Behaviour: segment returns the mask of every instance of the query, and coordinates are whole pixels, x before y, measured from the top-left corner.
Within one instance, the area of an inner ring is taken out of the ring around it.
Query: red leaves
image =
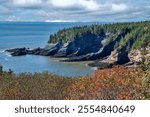
[[[119,86],[123,85],[123,80],[121,79],[118,80],[118,84]]]
[[[150,76],[143,73],[145,72],[140,71],[136,69],[120,67],[117,67],[119,66],[109,69],[98,70],[90,76],[76,78],[72,79],[59,77],[55,75],[51,75],[46,73],[31,75],[33,74],[22,74],[18,76],[4,74],[2,77],[0,74],[1,89],[0,98],[3,99],[65,99],[69,100],[82,99],[112,99],[124,100],[131,99],[147,99],[145,98],[150,96],[147,92],[149,89],[149,81],[150,80],[146,79],[144,87],[144,89],[142,83],[143,83],[142,79],[143,75],[147,78]]]
[[[131,94],[130,94],[127,92],[122,92],[118,95],[117,100],[131,100],[132,98]]]
[[[67,88],[67,96],[66,94],[67,100],[69,96],[71,100],[72,98],[76,99],[82,99],[80,98],[89,99],[139,99],[140,95],[141,79],[142,75],[143,77],[143,72],[131,68],[119,67],[118,66],[111,69],[108,69],[98,70],[91,76],[77,79],[76,82]],[[73,86],[75,90],[69,90],[69,87],[71,87]]]

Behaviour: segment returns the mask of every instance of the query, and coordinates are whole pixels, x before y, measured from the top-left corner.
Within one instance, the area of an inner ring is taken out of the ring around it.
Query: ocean
[[[38,56],[30,55],[14,57],[10,56],[9,54],[5,52],[5,50],[15,48],[25,47],[29,48],[33,48],[42,47],[46,46],[49,38],[50,34],[56,33],[57,31],[62,29],[65,28],[76,26],[80,26],[94,24],[92,23],[81,23],[77,22],[69,23],[61,23],[31,22],[0,22],[0,64],[2,64],[5,70],[11,69],[13,72],[17,74],[27,72],[33,73],[38,72],[43,72],[47,71],[54,74],[61,76],[74,77],[79,76],[83,76],[91,74],[94,70],[94,69],[81,63],[79,64],[65,63],[57,61],[54,59],[49,58],[51,57]]]

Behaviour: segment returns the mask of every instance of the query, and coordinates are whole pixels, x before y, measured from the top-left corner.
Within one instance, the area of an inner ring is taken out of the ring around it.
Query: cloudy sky
[[[116,22],[133,21],[150,20],[150,0],[0,0],[0,21],[30,21],[51,22],[57,22],[61,21],[63,22],[67,21],[69,22],[73,21],[86,22],[92,21],[97,22]]]

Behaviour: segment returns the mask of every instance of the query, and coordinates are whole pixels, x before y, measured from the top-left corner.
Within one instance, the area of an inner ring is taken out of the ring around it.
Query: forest
[[[116,48],[120,46],[123,46],[124,44],[129,41],[134,43],[129,46],[129,49],[138,49],[143,47],[150,46],[150,21],[145,21],[143,22],[139,22],[121,23],[116,23],[96,25],[76,27],[64,29],[59,31],[58,32],[51,35],[50,34],[50,38],[48,42],[49,43],[56,43],[60,41],[62,41],[65,43],[72,40],[76,37],[82,37],[82,35],[89,33],[91,33],[97,36],[108,36],[106,35],[113,34],[107,37],[109,38],[105,44],[109,44],[114,38],[116,36],[122,31],[122,32],[125,31],[127,32],[125,36],[115,45],[115,49]]]

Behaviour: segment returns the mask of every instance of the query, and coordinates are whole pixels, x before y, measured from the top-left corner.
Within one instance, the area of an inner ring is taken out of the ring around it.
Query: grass
[[[150,72],[148,71],[146,72],[139,69],[126,68],[124,67],[117,66],[110,69],[97,70],[96,72],[89,76],[84,77],[72,78],[68,78],[50,74],[46,72],[44,73],[37,73],[33,74],[29,73],[25,73],[18,75],[17,75],[10,73],[4,72],[0,73],[0,99],[5,100],[15,100],[48,100],[77,100],[94,99],[99,100],[97,99],[110,100],[125,100],[132,99],[130,100],[145,99],[150,99]]]

